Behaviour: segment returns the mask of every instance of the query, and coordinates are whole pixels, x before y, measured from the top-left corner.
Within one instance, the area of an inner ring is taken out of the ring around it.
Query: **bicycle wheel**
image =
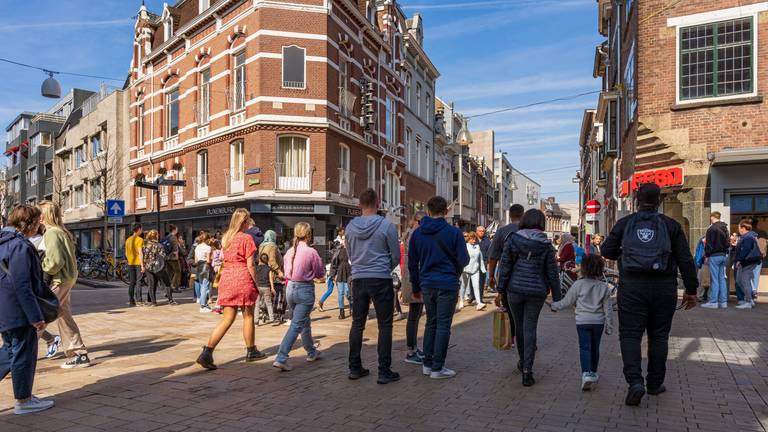
[[[118,265],[117,273],[120,280],[126,284],[130,284],[130,280],[128,270],[128,266],[123,263],[122,263]]]

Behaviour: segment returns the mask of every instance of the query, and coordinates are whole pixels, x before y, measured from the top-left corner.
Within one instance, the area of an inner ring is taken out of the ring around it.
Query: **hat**
[[[638,205],[643,206],[657,206],[660,201],[661,189],[657,184],[653,183],[646,183],[639,186],[636,195]]]

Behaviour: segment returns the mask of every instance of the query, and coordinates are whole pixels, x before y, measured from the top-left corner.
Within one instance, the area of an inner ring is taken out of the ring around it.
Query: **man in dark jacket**
[[[711,286],[710,284],[709,302],[702,304],[702,307],[712,309],[723,308],[727,308],[728,288],[726,281],[726,262],[728,251],[730,246],[729,239],[728,226],[720,220],[721,214],[716,211],[711,213],[710,219],[711,223],[710,227],[706,230],[705,240],[704,255],[710,272]]]
[[[513,204],[508,211],[510,223],[502,227],[497,230],[488,253],[488,262],[489,288],[496,291],[498,293],[494,301],[497,307],[504,307],[508,314],[510,325],[511,335],[515,335],[515,325],[511,310],[508,304],[506,294],[506,287],[496,289],[496,268],[502,254],[505,242],[514,232],[518,231],[518,225],[525,211],[524,207],[519,204]]]
[[[756,267],[761,265],[763,258],[757,242],[757,233],[753,231],[752,221],[744,219],[740,222],[739,227],[740,238],[737,244],[734,260],[736,264],[736,278],[742,290],[744,299],[742,304],[738,305],[736,309],[750,309],[754,307],[753,293],[758,289],[755,285],[754,271]]]
[[[427,315],[423,344],[424,354],[421,372],[433,379],[453,378],[456,372],[444,366],[450,339],[452,319],[458,298],[459,276],[464,268],[469,262],[469,257],[463,236],[460,230],[446,223],[447,202],[444,198],[437,196],[430,199],[427,204],[428,212],[410,238],[408,249],[408,268],[414,300],[423,301]]]
[[[643,334],[648,333],[648,368],[646,382],[649,395],[657,395],[666,391],[664,383],[668,350],[668,340],[677,300],[677,275],[679,269],[685,288],[682,305],[687,309],[695,307],[698,282],[695,265],[684,233],[679,223],[665,215],[659,215],[666,227],[671,245],[668,264],[665,272],[640,272],[626,271],[619,261],[620,281],[618,301],[620,342],[625,376],[629,389],[625,403],[632,406],[638,406],[646,392],[641,365],[641,345]],[[633,217],[657,214],[660,203],[660,187],[655,184],[644,184],[638,189],[636,199],[639,214],[624,217],[616,223],[601,250],[605,258],[615,260],[621,259],[625,228]]]

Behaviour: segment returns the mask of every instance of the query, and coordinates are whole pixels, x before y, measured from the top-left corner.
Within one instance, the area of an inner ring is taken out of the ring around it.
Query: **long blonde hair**
[[[61,209],[59,205],[53,202],[45,200],[40,202],[38,206],[41,212],[46,228],[53,227],[60,229],[67,234],[68,239],[72,242],[74,238],[71,232],[65,228],[62,215]]]
[[[233,213],[227,230],[222,237],[222,249],[226,250],[231,244],[236,234],[241,231],[243,226],[247,223],[250,217],[249,211],[243,208],[238,208]]]
[[[294,229],[293,248],[293,254],[291,258],[291,273],[293,273],[293,268],[295,260],[298,250],[298,246],[299,242],[303,240],[309,245],[311,240],[312,232],[312,228],[309,223],[304,222],[300,222],[295,225]]]

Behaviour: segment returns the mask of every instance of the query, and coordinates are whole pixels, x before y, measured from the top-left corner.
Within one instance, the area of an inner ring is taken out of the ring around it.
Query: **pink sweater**
[[[286,280],[297,282],[311,282],[315,279],[323,278],[325,274],[325,268],[319,255],[315,249],[310,247],[303,241],[298,244],[298,252],[294,260],[293,256],[296,252],[294,248],[289,249],[284,257],[285,275]]]

